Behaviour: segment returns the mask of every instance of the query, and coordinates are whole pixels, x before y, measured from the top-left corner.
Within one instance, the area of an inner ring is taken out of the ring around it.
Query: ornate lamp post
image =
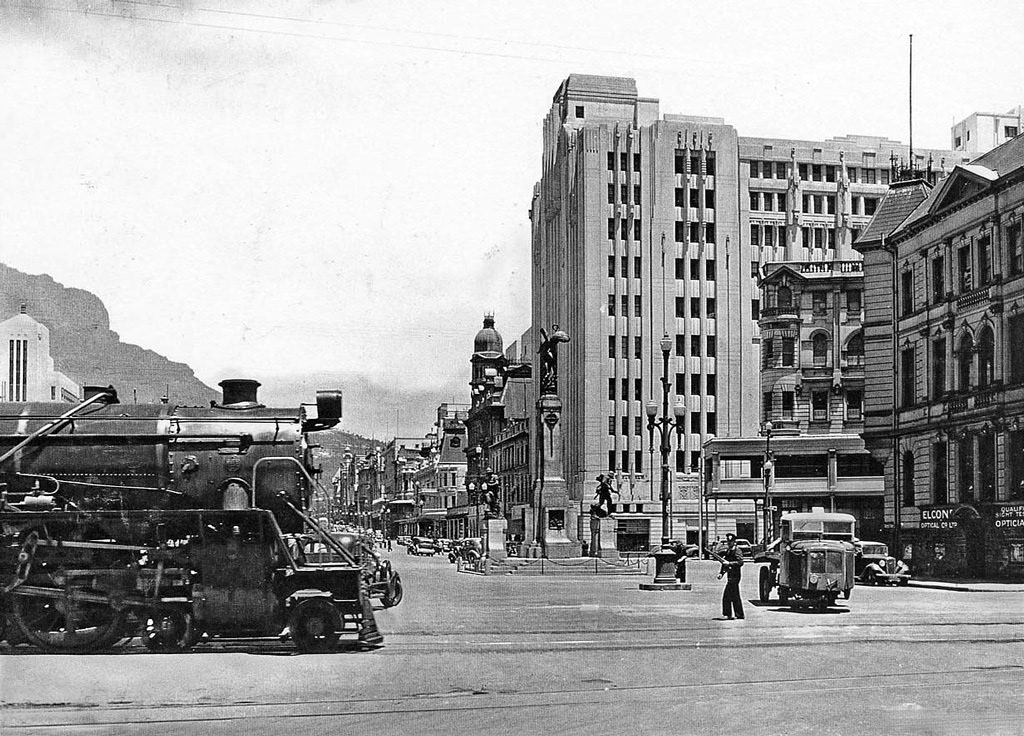
[[[669,398],[671,387],[669,376],[669,359],[673,341],[665,334],[660,343],[663,359],[663,374],[661,379],[663,392],[661,418],[657,417],[657,405],[653,400],[646,405],[650,443],[653,447],[656,428],[660,435],[661,470],[660,493],[662,508],[662,527],[661,548],[651,555],[656,559],[656,572],[653,582],[639,584],[641,590],[688,590],[691,586],[676,579],[675,567],[678,554],[670,548],[670,530],[671,524],[670,507],[671,497],[669,487],[669,456],[671,448],[671,431],[675,430],[678,445],[685,425],[686,407],[681,404],[674,404],[673,417],[669,417]]]
[[[771,495],[771,487],[774,464],[770,444],[773,426],[770,421],[764,423],[762,430],[766,439],[764,461],[762,467],[762,473],[764,489],[763,511],[764,517],[763,523],[764,535],[763,543],[766,548],[774,539],[774,531],[773,526],[774,518]]]

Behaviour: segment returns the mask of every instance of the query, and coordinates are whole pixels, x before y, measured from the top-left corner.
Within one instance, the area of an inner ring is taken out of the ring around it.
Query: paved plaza
[[[690,562],[691,592],[642,592],[637,576],[483,576],[460,574],[443,557],[410,557],[397,550],[391,554],[406,584],[406,597],[398,608],[376,612],[386,643],[380,650],[299,656],[290,645],[272,640],[203,643],[187,654],[154,655],[133,643],[111,654],[51,657],[23,647],[1,649],[3,734],[550,734],[956,734],[979,731],[988,735],[1024,733],[1024,591],[1014,586],[971,592],[924,588],[856,588],[850,600],[827,612],[801,612],[756,602],[756,565],[747,565],[742,588],[746,621],[719,621],[722,582],[716,579],[718,563]]]

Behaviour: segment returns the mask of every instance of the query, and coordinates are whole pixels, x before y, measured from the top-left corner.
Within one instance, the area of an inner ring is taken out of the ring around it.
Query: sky
[[[122,338],[188,364],[211,386],[224,377],[256,376],[278,402],[310,401],[313,385],[346,387],[347,428],[369,436],[422,436],[440,401],[467,401],[472,341],[486,312],[493,312],[507,346],[528,328],[530,317],[530,197],[541,168],[541,125],[559,83],[571,72],[634,77],[641,96],[659,98],[661,113],[721,116],[743,135],[819,139],[853,133],[907,140],[907,34],[914,35],[914,143],[922,147],[948,148],[950,125],[975,111],[1002,112],[1024,101],[1020,57],[1024,4],[1017,2],[690,2],[416,1],[0,0],[0,262],[98,294]]]

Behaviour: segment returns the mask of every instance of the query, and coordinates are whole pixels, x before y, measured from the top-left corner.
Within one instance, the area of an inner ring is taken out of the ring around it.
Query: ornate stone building
[[[1024,241],[1024,136],[1017,136],[967,165],[955,167],[947,179],[932,190],[916,181],[896,186],[883,201],[874,222],[855,247],[864,254],[866,358],[865,439],[868,448],[885,466],[885,522],[899,551],[923,574],[1024,579]]]

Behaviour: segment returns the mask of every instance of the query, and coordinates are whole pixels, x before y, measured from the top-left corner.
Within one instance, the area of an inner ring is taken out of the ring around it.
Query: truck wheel
[[[403,588],[400,576],[396,573],[390,583],[381,600],[384,607],[388,608],[396,606],[400,603],[403,597]]]
[[[336,648],[340,638],[341,623],[340,616],[335,606],[327,598],[310,598],[296,605],[289,619],[289,631],[298,650],[305,653],[330,652]]]
[[[761,567],[759,574],[759,584],[758,588],[759,592],[759,598],[762,603],[767,603],[769,599],[772,587],[770,570],[766,567]]]
[[[150,651],[167,653],[184,651],[190,648],[195,642],[194,620],[191,612],[178,608],[161,608],[150,611],[145,617],[141,638],[142,642]]]

